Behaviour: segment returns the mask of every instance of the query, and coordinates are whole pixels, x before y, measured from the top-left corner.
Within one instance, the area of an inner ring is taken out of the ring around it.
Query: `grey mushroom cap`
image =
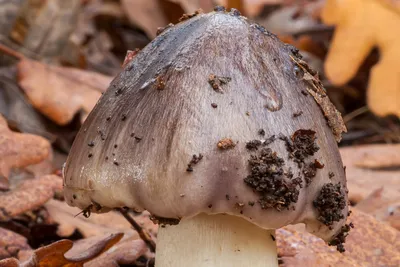
[[[86,120],[75,140],[64,169],[65,199],[69,205],[97,212],[103,212],[116,207],[128,207],[138,211],[147,210],[157,217],[177,219],[194,216],[200,213],[214,214],[223,213],[242,217],[264,229],[275,229],[289,224],[304,223],[309,231],[328,241],[340,232],[348,214],[346,179],[336,141],[344,128],[340,115],[329,101],[321,85],[293,47],[284,44],[276,37],[234,12],[221,11],[198,15],[167,29],[140,52],[113,81]],[[290,151],[290,147],[298,132],[305,133],[305,137],[315,137],[312,141],[319,147],[300,160],[296,157],[296,149],[308,149],[301,146]],[[306,184],[306,169],[308,165],[315,174]],[[263,153],[275,159],[271,165]],[[245,145],[253,140],[256,148]],[[301,185],[292,181],[300,177]],[[327,199],[334,194],[340,198]],[[277,137],[273,143],[271,136]]]

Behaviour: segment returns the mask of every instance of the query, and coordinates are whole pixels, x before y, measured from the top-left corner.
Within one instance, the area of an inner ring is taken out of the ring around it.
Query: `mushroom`
[[[278,266],[274,229],[291,224],[304,223],[308,231],[343,250],[342,243],[347,233],[345,222],[348,214],[346,180],[336,141],[345,129],[341,116],[328,99],[316,74],[301,60],[301,56],[295,48],[284,44],[275,36],[256,24],[251,23],[236,10],[227,11],[218,6],[213,13],[202,14],[185,15],[186,20],[167,29],[135,56],[115,79],[90,114],[76,137],[64,170],[65,199],[69,205],[93,212],[105,212],[113,208],[126,207],[139,211],[148,210],[161,225],[157,238],[156,266]]]

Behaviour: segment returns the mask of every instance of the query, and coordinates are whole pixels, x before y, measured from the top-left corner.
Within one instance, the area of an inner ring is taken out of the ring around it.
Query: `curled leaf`
[[[108,237],[99,241],[89,248],[77,255],[70,257],[65,256],[65,253],[73,247],[73,242],[69,240],[61,240],[44,247],[38,248],[26,262],[18,263],[19,261],[7,259],[0,262],[0,267],[19,266],[34,266],[71,267],[83,267],[84,263],[88,262],[99,256],[121,240],[124,234],[119,233],[115,234],[112,234]]]

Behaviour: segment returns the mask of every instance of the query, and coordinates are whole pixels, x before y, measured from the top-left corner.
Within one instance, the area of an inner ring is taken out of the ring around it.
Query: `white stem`
[[[265,230],[239,217],[227,215],[209,215],[201,214],[189,219],[184,219],[177,225],[168,225],[164,228],[160,226],[157,238],[156,261],[156,267],[241,267],[245,266],[258,267],[278,267],[276,243],[271,236],[275,236],[275,230]]]

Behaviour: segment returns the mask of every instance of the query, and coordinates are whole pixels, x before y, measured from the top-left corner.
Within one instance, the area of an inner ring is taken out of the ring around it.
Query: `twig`
[[[156,245],[147,231],[142,228],[128,213],[128,210],[127,210],[123,208],[117,208],[117,209],[133,227],[138,233],[141,239],[146,243],[149,248],[151,252],[155,252]]]
[[[356,117],[361,115],[369,111],[368,107],[367,106],[363,106],[363,107],[357,109],[343,116],[343,119],[345,123],[347,123]]]
[[[4,45],[0,43],[0,51],[19,60],[21,60],[25,58],[26,57],[22,54]]]

